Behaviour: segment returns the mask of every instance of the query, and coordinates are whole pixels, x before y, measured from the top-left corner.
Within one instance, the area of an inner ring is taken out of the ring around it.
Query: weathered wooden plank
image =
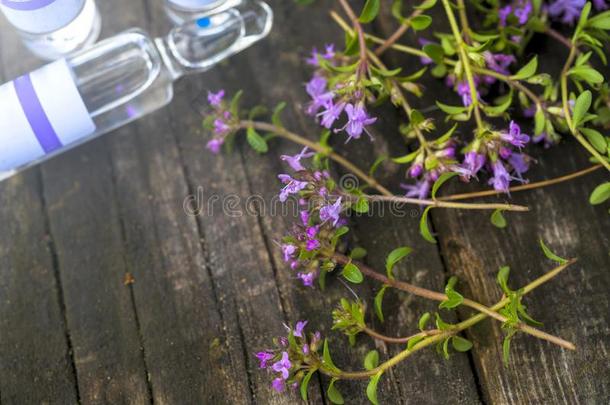
[[[183,210],[183,200],[191,193],[184,177],[184,169],[173,132],[175,128],[166,109],[156,113],[111,137],[108,142],[112,155],[120,213],[124,226],[128,270],[135,280],[132,286],[154,402],[171,404],[182,403],[248,403],[251,399],[241,339],[235,320],[225,321],[220,313],[214,283],[210,276],[205,241],[200,237],[196,219]],[[167,32],[164,15],[159,3],[146,3],[146,15],[152,17],[145,27],[156,33]],[[187,106],[181,115],[198,115]],[[179,99],[185,95],[179,90],[174,98]]]
[[[3,404],[38,403],[76,403],[78,397],[70,348],[70,339],[66,332],[61,289],[55,273],[52,242],[48,234],[48,221],[45,214],[45,203],[41,196],[40,170],[35,167],[0,184],[0,296],[0,396]],[[15,31],[2,20],[0,24],[0,72],[1,82],[13,79],[28,69],[34,68],[41,63],[28,53],[20,43]]]
[[[124,257],[122,232],[108,151],[105,145],[105,138],[100,138],[42,165],[44,188],[52,236],[55,242],[65,300],[67,324],[73,344],[80,398],[84,403],[146,403],[150,401],[149,391],[131,293],[122,283],[127,269]],[[135,2],[109,1],[98,4],[104,17],[103,36],[108,36],[134,24],[141,15],[142,3]]]

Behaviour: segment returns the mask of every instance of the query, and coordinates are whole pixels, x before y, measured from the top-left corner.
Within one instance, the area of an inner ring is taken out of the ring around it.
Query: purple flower
[[[463,162],[461,166],[454,167],[453,170],[459,173],[468,180],[471,177],[476,177],[477,172],[478,173],[485,163],[486,159],[485,155],[473,151],[466,153]]]
[[[529,167],[529,163],[525,155],[520,153],[513,153],[508,160],[517,175],[521,176],[524,173],[528,171]]]
[[[421,64],[426,65],[432,64],[433,62],[434,61],[430,58],[426,56],[427,57],[420,57],[420,60]],[[423,38],[418,38],[418,41],[419,43],[422,47],[429,44],[433,43],[433,42],[427,39]]]
[[[498,14],[500,25],[500,26],[505,27],[506,25],[507,20],[508,16],[512,13],[512,6],[508,5],[504,7],[503,7],[498,10]]]
[[[335,121],[339,118],[345,107],[345,103],[341,102],[337,104],[335,104],[332,99],[326,102],[325,108],[327,108],[322,112],[318,114],[322,117],[321,121],[321,125],[328,129],[330,129]]]
[[[309,58],[306,58],[306,63],[312,66],[319,66],[319,62],[318,58],[319,54],[317,48],[315,47],[313,47]]]
[[[606,5],[606,0],[592,0],[594,6],[596,10],[600,11],[602,10],[606,10],[608,7],[607,3]]]
[[[306,113],[310,115],[315,115],[321,107],[325,107],[328,103],[332,101],[334,94],[326,89],[327,81],[322,77],[318,75],[314,75],[312,79],[306,84],[306,91],[312,100],[308,105]]]
[[[468,106],[472,104],[472,98],[469,83],[466,81],[464,81],[457,84],[457,93],[462,97],[462,101],[464,105],[464,106]],[[476,97],[479,98],[478,93],[477,93]]]
[[[308,158],[313,157],[315,153],[311,152],[307,152],[309,147],[304,147],[301,152],[294,156],[282,155],[280,157],[281,160],[286,161],[291,168],[295,171],[302,171],[306,169],[301,165],[300,160],[304,158]]]
[[[420,199],[425,199],[430,191],[431,183],[426,177],[413,185],[409,185],[401,184],[400,187],[406,190],[405,197],[414,197]]]
[[[310,351],[309,345],[308,344],[304,344],[302,348],[302,351],[304,355],[308,355]]]
[[[308,183],[304,181],[299,181],[294,179],[290,176],[286,174],[281,174],[277,176],[286,186],[280,191],[279,198],[281,202],[285,202],[289,195],[298,193],[306,187],[307,187]]]
[[[294,329],[294,336],[302,338],[304,337],[303,335],[303,331],[308,322],[307,320],[303,321],[298,321]]]
[[[256,357],[260,360],[259,368],[264,369],[262,368],[267,368],[268,366],[267,362],[272,359],[274,358],[273,354],[265,351],[260,352],[256,353]]]
[[[415,164],[412,164],[408,171],[408,175],[413,178],[419,177],[422,173],[423,172],[423,168],[422,164],[418,163],[413,163]]]
[[[486,50],[483,55],[486,62],[488,68],[498,73],[506,75],[510,74],[508,68],[511,64],[516,62],[516,58],[512,55],[497,53],[499,54],[494,54]]]
[[[320,210],[319,214],[320,216],[320,220],[325,221],[329,220],[333,222],[333,226],[336,226],[340,218],[341,211],[342,207],[341,202],[342,198],[340,197],[333,203],[335,204],[323,206]]]
[[[315,225],[317,226],[312,226],[307,228],[306,230],[306,234],[308,238],[313,238],[317,235],[319,227],[319,225]]]
[[[586,0],[557,0],[548,7],[549,13],[552,17],[558,19],[561,15],[561,22],[565,24],[571,25],[580,17],[581,11],[585,4]]]
[[[362,103],[355,105],[349,104],[345,105],[345,110],[348,116],[348,121],[344,128],[348,134],[347,142],[353,138],[358,139],[365,130],[372,140],[372,137],[365,127],[376,122],[377,118],[369,116]]]
[[[220,107],[223,98],[226,92],[222,89],[217,92],[218,93],[208,92],[207,98],[210,105],[216,107]]]
[[[272,365],[272,369],[276,372],[280,372],[284,380],[288,379],[290,371],[291,366],[292,368],[292,363],[290,362],[288,353],[286,351],[282,352],[281,359],[277,362]]]
[[[303,225],[307,225],[309,220],[310,215],[308,211],[306,210],[302,210],[300,213],[300,217],[303,224]]]
[[[310,272],[308,273],[298,273],[297,277],[302,281],[303,285],[308,287],[312,287],[316,276],[316,272]]]
[[[274,379],[272,383],[272,388],[278,392],[280,393],[284,391],[285,389],[285,384],[283,379],[278,377],[279,378]]]
[[[531,2],[528,0],[523,4],[523,6],[515,9],[514,14],[517,18],[520,25],[522,25],[526,24],[533,9]]]
[[[230,127],[222,120],[218,118],[213,121],[214,128],[213,130],[215,134],[221,135],[225,134],[230,131]]]
[[[501,139],[508,142],[514,146],[521,148],[525,146],[525,144],[529,142],[530,138],[527,134],[522,134],[519,125],[512,120],[509,125],[509,133],[501,133]]]
[[[498,160],[492,164],[493,172],[493,177],[489,180],[489,184],[493,185],[494,189],[501,192],[508,192],[509,184],[511,178],[509,174],[501,161]]]
[[[281,247],[284,257],[284,261],[286,262],[290,261],[297,249],[295,245],[289,244],[282,244]]]
[[[214,154],[218,154],[224,142],[224,139],[211,139],[213,140],[208,141],[206,145],[206,148],[212,152]]]
[[[308,239],[306,243],[306,249],[307,251],[311,251],[315,250],[319,248],[321,244],[320,243],[317,239]]]
[[[323,56],[324,59],[328,60],[332,59],[335,55],[335,45],[331,43],[332,44],[326,44],[325,47],[325,52]]]

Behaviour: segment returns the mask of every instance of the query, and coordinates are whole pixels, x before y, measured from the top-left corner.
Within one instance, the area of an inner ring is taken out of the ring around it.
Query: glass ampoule
[[[249,0],[164,0],[165,4],[165,11],[172,22],[176,25],[180,25],[187,21],[196,20],[221,11],[238,6],[243,1],[251,1]]]
[[[219,62],[259,41],[267,35],[272,26],[272,11],[266,3],[253,1],[208,17],[174,28],[166,37],[153,39],[142,30],[133,29],[102,41],[90,48],[78,52],[0,86],[0,180],[146,115],[168,104],[173,96],[173,82],[186,74],[204,72]]]

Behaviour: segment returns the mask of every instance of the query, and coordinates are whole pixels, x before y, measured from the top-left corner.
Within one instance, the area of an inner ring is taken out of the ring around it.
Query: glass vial
[[[187,21],[197,20],[213,13],[216,13],[238,6],[243,0],[165,0],[165,9],[168,16],[175,25],[180,25]]]
[[[0,0],[0,9],[9,21],[18,31],[25,45],[35,54],[42,59],[53,60],[73,51],[92,45],[98,38],[101,26],[101,19],[94,0]]]
[[[173,98],[173,82],[185,74],[204,72],[217,63],[242,50],[265,37],[271,29],[272,11],[266,3],[252,1],[235,8],[174,28],[166,37],[154,39],[140,29],[133,29],[105,40],[87,49],[79,51],[5,84],[0,87],[0,181],[21,170],[43,161],[165,106]]]

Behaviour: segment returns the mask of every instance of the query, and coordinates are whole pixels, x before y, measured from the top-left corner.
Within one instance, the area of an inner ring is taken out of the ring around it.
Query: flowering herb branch
[[[508,272],[501,269],[497,281],[508,294],[486,312],[480,312],[457,324],[447,324],[436,314],[436,329],[427,329],[430,314],[426,313],[419,319],[418,326],[421,332],[407,338],[407,346],[403,351],[379,364],[379,354],[375,351],[369,352],[364,359],[365,371],[347,371],[339,369],[333,362],[327,340],[322,341],[320,332],[307,335],[304,330],[308,321],[299,321],[294,328],[288,328],[288,338],[281,337],[275,340],[276,349],[270,349],[257,353],[261,368],[280,374],[274,381],[274,388],[282,392],[287,384],[300,388],[303,399],[307,400],[307,387],[312,375],[317,371],[332,378],[327,393],[328,399],[333,403],[344,403],[343,398],[336,385],[339,380],[369,380],[366,392],[369,399],[373,404],[377,404],[377,386],[382,375],[391,368],[399,364],[420,350],[436,344],[439,351],[448,359],[450,343],[457,352],[469,351],[473,344],[458,334],[463,331],[488,318],[491,312],[515,312],[515,293],[507,287]],[[567,260],[547,273],[518,290],[520,298],[524,296],[556,276],[576,260]],[[508,359],[511,341],[515,333],[515,324],[510,319],[504,326],[508,333],[503,346],[504,358]],[[343,299],[338,312],[353,312],[357,318],[362,319],[361,305]],[[403,343],[401,338],[393,339],[368,329],[367,334],[391,343]],[[336,318],[336,322],[343,322],[345,318]]]
[[[392,277],[387,277],[362,263],[356,261],[344,255],[336,253],[333,257],[335,262],[345,265],[350,263],[355,266],[366,276],[374,279],[388,286],[428,299],[446,303],[440,308],[455,308],[460,305],[464,305],[489,316],[503,323],[509,322],[507,318],[482,304],[462,296],[454,290],[453,285],[457,280],[454,277],[448,284],[448,292],[450,296],[410,284],[403,281],[396,280]],[[575,346],[572,343],[534,328],[522,322],[513,325],[513,327],[531,335],[550,342],[567,349],[575,350]]]

